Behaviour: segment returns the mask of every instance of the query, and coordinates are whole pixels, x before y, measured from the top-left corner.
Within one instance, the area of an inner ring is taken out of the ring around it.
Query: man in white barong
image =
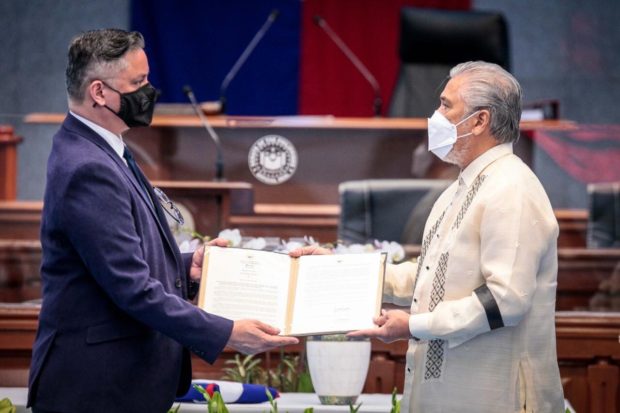
[[[429,120],[429,150],[445,161],[459,166],[461,170],[458,178],[437,200],[426,223],[420,256],[416,261],[389,267],[384,287],[384,302],[410,307],[410,313],[400,310],[384,311],[375,321],[377,328],[348,333],[352,336],[375,337],[387,342],[408,338],[404,391],[401,407],[403,412],[429,413],[446,412],[504,413],[509,412],[564,412],[564,402],[557,361],[554,318],[557,277],[557,247],[558,225],[546,193],[535,175],[513,152],[513,143],[518,140],[522,90],[515,78],[499,66],[483,62],[467,62],[454,67],[440,98],[440,106]]]

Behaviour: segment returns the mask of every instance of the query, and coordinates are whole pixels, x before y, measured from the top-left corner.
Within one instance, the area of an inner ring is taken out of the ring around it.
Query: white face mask
[[[428,150],[432,152],[442,160],[445,160],[448,154],[452,149],[458,138],[468,136],[473,133],[469,133],[457,136],[457,126],[464,122],[479,112],[477,111],[471,114],[456,124],[452,124],[446,117],[436,110],[430,119],[428,117]]]

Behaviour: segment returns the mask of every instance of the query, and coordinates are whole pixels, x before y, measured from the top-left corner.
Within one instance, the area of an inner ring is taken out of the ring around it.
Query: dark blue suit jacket
[[[190,255],[182,257],[167,226],[158,203],[152,204],[125,163],[98,134],[69,114],[54,139],[49,160],[41,232],[43,255],[41,273],[43,289],[43,300],[31,365],[28,403],[47,410],[69,412],[165,412],[171,405],[176,394],[187,390],[191,377],[189,349],[212,363],[226,345],[232,329],[232,321],[205,313],[187,301]]]

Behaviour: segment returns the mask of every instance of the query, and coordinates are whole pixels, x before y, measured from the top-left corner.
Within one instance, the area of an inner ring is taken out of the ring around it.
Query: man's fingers
[[[299,343],[299,339],[295,337],[289,336],[271,336],[269,339],[269,343],[270,343],[272,347],[294,345]]]
[[[290,256],[295,258],[304,255],[329,255],[333,252],[326,248],[321,247],[317,245],[309,245],[311,246],[300,247],[290,251],[289,254]]]
[[[229,241],[227,239],[221,238],[216,238],[212,240],[211,240],[206,244],[209,246],[213,246],[226,247],[229,245]]]
[[[272,335],[277,335],[280,333],[280,329],[257,320],[255,322],[256,327],[267,334]]]
[[[295,337],[279,336],[280,329],[258,321],[246,319],[235,321],[232,333],[228,343],[232,348],[245,354],[254,354],[266,351],[276,347],[299,344],[299,340]]]
[[[381,315],[381,316],[373,318],[373,322],[378,326],[380,326],[384,325],[387,321],[387,317],[383,315]]]
[[[268,335],[266,339],[271,346],[278,346],[298,344],[299,340],[295,337],[289,336],[279,336],[280,329],[260,321],[256,321],[256,327],[260,330]]]
[[[289,256],[293,257],[294,258],[301,257],[299,256],[303,255],[303,248],[300,247],[293,250],[289,251]]]
[[[365,329],[363,330],[359,330],[347,333],[346,335],[347,337],[364,338],[378,337],[381,330],[377,329]]]

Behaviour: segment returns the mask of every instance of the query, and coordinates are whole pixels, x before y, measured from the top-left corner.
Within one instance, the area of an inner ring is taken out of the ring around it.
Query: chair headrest
[[[401,12],[400,58],[403,63],[428,63],[454,65],[465,61],[480,60],[498,64],[509,71],[509,50],[507,24],[502,14],[494,12],[476,11],[460,11],[404,7]]]

